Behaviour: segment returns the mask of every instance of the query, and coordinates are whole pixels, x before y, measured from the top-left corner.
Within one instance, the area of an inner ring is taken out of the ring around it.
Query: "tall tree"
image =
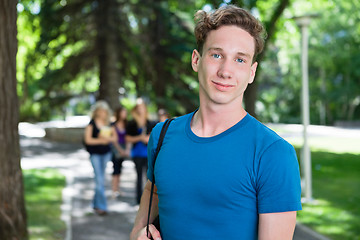
[[[148,20],[139,23],[139,35],[142,40],[141,51],[139,61],[143,67],[142,78],[146,84],[138,84],[138,90],[140,94],[145,94],[149,95],[152,101],[159,107],[168,109],[174,114],[183,114],[186,112],[192,111],[197,104],[197,97],[196,90],[190,88],[189,83],[184,81],[183,77],[188,75],[191,79],[195,76],[190,66],[190,55],[195,45],[192,28],[188,23],[192,23],[192,16],[188,13],[184,13],[189,3],[180,3],[177,1],[153,0],[147,0],[143,2],[143,7],[134,10],[137,18]],[[185,19],[180,18],[185,15],[191,16],[191,18]]]
[[[356,0],[343,1],[339,0],[322,0],[305,2],[300,0],[293,0],[291,6],[287,8],[287,19],[281,18],[277,25],[282,28],[276,34],[276,41],[273,41],[267,51],[266,58],[261,65],[263,70],[260,77],[261,83],[259,90],[262,105],[261,118],[266,111],[267,120],[272,120],[290,123],[297,123],[301,122],[300,100],[301,96],[301,66],[300,62],[301,50],[301,32],[295,21],[289,17],[305,15],[311,13],[319,13],[320,15],[312,20],[309,26],[309,68],[310,118],[311,124],[333,124],[340,120],[347,121],[356,121],[360,119],[360,88],[359,79],[360,75],[359,66],[360,59],[359,38],[360,29],[357,24],[360,20],[359,8],[360,2]]]
[[[321,12],[321,17],[313,20],[310,26],[309,66],[310,101],[315,103],[310,105],[310,110],[312,114],[311,119],[313,122],[325,124],[332,124],[339,120],[346,121],[352,121],[360,119],[360,73],[359,69],[360,59],[359,39],[360,30],[359,26],[360,16],[359,12],[360,2],[356,0],[342,1],[338,0],[334,0],[321,5],[313,4],[313,8],[318,12]],[[333,18],[335,13],[337,17]]]
[[[0,215],[0,239],[13,239],[20,240],[28,238],[27,230],[26,217],[23,189],[23,179],[20,164],[20,153],[18,129],[19,115],[19,111],[18,100],[16,88],[16,64],[17,42],[17,25],[16,27],[17,12],[16,7],[17,1],[9,0],[0,0],[0,143]]]
[[[255,7],[258,9],[264,20],[262,21],[267,32],[267,39],[265,43],[263,52],[258,56],[257,61],[260,64],[257,73],[256,77],[258,80],[261,73],[261,61],[263,61],[267,49],[270,42],[274,40],[274,37],[276,32],[276,28],[278,21],[282,15],[284,11],[290,4],[290,0],[270,1],[264,3],[260,1],[253,0],[248,2],[248,5],[243,6],[251,10]],[[258,81],[254,81],[253,83],[249,85],[244,95],[245,108],[251,115],[256,116],[256,106],[255,108],[257,97]],[[242,0],[238,0],[240,6],[244,4]],[[260,6],[262,4],[268,6],[264,8]],[[268,7],[272,8],[274,10],[269,11]],[[269,6],[269,2],[273,4]]]
[[[96,98],[107,100],[112,108],[119,104],[119,89],[123,84],[124,75],[129,67],[127,56],[130,56],[131,36],[127,13],[125,9],[128,3],[124,1],[112,0],[87,0],[75,1],[37,0],[38,7],[37,12],[32,10],[33,1],[23,0],[21,2],[25,9],[19,14],[25,15],[29,12],[37,16],[36,20],[38,33],[38,39],[34,38],[36,46],[26,59],[27,64],[32,67],[25,68],[27,79],[39,88],[31,94],[23,94],[23,98],[28,96],[30,101],[36,101],[42,103],[38,109],[42,111],[41,115],[49,118],[53,110],[65,104],[69,99],[99,90]]]
[[[99,0],[97,3],[97,7],[95,11],[95,19],[97,32],[96,45],[96,50],[98,58],[99,66],[100,89],[99,90],[99,99],[103,99],[107,101],[114,110],[119,103],[119,94],[118,89],[122,86],[121,82],[122,82],[118,65],[120,57],[118,56],[122,54],[117,51],[125,46],[123,45],[118,46],[117,39],[117,35],[119,32],[117,28],[118,24],[122,22],[117,15],[120,14],[117,10],[119,6],[116,0]]]
[[[39,116],[49,118],[53,109],[64,104],[71,98],[83,93],[98,91],[98,97],[108,100],[110,104],[117,103],[119,86],[134,94],[149,97],[156,105],[172,110],[174,114],[181,114],[191,111],[198,104],[197,93],[198,85],[195,74],[191,70],[190,64],[191,52],[195,45],[193,34],[193,19],[194,10],[201,8],[206,4],[210,4],[215,8],[229,1],[217,0],[144,0],[140,1],[108,0],[73,0],[69,1],[47,0],[21,0],[22,5],[30,5],[38,1],[40,8],[30,16],[39,21],[31,21],[29,17],[25,18],[25,12],[30,8],[26,8],[21,14],[24,18],[23,23],[38,22],[38,28],[41,33],[32,54],[27,53],[29,63],[23,66],[25,73],[21,75],[23,83],[20,87],[24,90],[23,96],[42,104],[35,109],[42,112]],[[269,42],[274,37],[275,27],[285,7],[289,4],[289,0],[275,0],[263,1],[251,0],[245,1],[237,0],[230,2],[259,13],[269,32]],[[256,87],[258,80],[248,88],[245,98],[246,109],[255,116]],[[28,107],[34,109],[35,104],[26,104],[25,100],[21,108]],[[263,54],[257,59],[261,61]],[[32,92],[35,85],[37,90]],[[93,86],[90,91],[89,86]]]

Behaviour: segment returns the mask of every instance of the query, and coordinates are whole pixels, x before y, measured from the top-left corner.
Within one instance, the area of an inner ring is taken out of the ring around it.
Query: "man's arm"
[[[148,209],[152,183],[148,180],[145,186],[145,188],[142,195],[138,212],[135,221],[134,226],[131,232],[130,236],[130,240],[143,240],[149,239],[146,235],[146,227],[147,223]],[[150,223],[154,221],[154,220],[158,214],[158,198],[156,186],[155,185],[151,209]],[[150,225],[149,230],[153,239],[157,240],[161,240],[160,232],[152,225]]]
[[[260,240],[289,240],[293,239],[293,235],[296,223],[296,211],[290,211],[292,212],[269,213],[259,215],[259,219],[258,238]]]

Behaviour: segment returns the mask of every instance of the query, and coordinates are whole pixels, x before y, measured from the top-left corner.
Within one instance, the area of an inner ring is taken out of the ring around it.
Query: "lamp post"
[[[301,157],[301,167],[303,177],[305,180],[305,201],[312,201],[312,177],[311,160],[311,156],[310,149],[308,143],[308,136],[307,129],[310,123],[309,102],[309,94],[308,71],[308,27],[310,23],[312,18],[317,17],[317,15],[305,15],[301,16],[295,17],[293,18],[301,30],[301,34],[302,38],[301,43],[301,56],[302,78],[302,111],[303,133],[303,145]]]

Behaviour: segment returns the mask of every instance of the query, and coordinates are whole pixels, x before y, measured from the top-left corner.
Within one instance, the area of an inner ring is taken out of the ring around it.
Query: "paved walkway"
[[[109,213],[106,217],[101,217],[94,214],[90,206],[93,194],[94,185],[92,168],[87,153],[80,144],[73,144],[53,142],[42,138],[30,138],[22,136],[20,140],[22,155],[22,159],[21,164],[23,169],[34,168],[56,168],[63,172],[67,179],[67,185],[63,193],[64,203],[62,207],[63,213],[62,218],[67,224],[66,240],[124,240],[128,239],[129,233],[133,224],[138,207],[135,202],[135,185],[136,173],[134,168],[134,164],[130,161],[125,161],[123,165],[123,172],[121,176],[121,186],[122,195],[116,199],[111,198],[110,184],[112,165],[110,161],[106,169],[107,175],[107,179],[106,184],[109,209]],[[327,239],[302,226],[297,225],[294,240],[324,240]]]

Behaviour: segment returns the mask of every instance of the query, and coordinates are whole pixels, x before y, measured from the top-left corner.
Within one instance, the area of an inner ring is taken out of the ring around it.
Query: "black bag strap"
[[[160,133],[159,139],[157,145],[156,151],[154,156],[153,171],[153,179],[151,189],[149,205],[147,223],[147,229],[146,227],[147,236],[150,237],[149,232],[150,217],[151,211],[151,207],[153,198],[153,194],[155,182],[155,173],[154,175],[155,169],[155,164],[157,157],[162,145],[165,135],[170,124],[173,119],[174,121],[174,118],[170,118],[172,119],[168,119],[165,121]]]

